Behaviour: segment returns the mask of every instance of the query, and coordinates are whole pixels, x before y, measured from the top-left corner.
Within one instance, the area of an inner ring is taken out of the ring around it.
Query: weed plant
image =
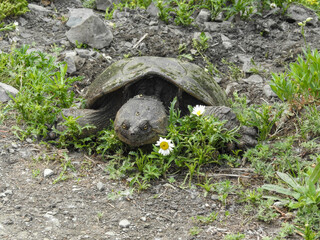
[[[7,17],[12,16],[16,16],[21,15],[25,13],[29,10],[27,6],[28,6],[28,2],[25,0],[2,0],[0,3],[0,21],[1,21]]]
[[[29,46],[25,46],[14,50],[8,54],[2,52],[0,60],[0,81],[4,82],[18,89],[19,92],[13,100],[14,102],[13,107],[20,113],[17,118],[18,122],[22,122],[27,125],[25,129],[16,128],[19,137],[24,138],[30,135],[35,137],[40,136],[45,137],[48,132],[48,127],[53,125],[62,108],[67,108],[71,106],[75,99],[74,94],[70,89],[73,82],[81,78],[70,78],[66,77],[67,65],[62,63],[56,64],[54,58],[41,52],[27,52]]]
[[[308,48],[309,49],[304,50],[304,55],[299,55],[296,62],[290,64],[290,69],[283,73],[278,74],[274,73],[272,75],[272,80],[270,85],[272,89],[282,101],[287,100],[294,108],[301,109],[305,105],[319,101],[320,95],[320,55],[317,49],[312,50]]]
[[[320,201],[320,188],[319,184],[320,176],[320,158],[319,154],[316,158],[316,164],[314,168],[308,167],[305,171],[301,171],[296,179],[288,174],[281,172],[277,172],[277,174],[281,180],[286,184],[283,186],[272,184],[265,184],[262,188],[266,190],[275,192],[283,195],[287,198],[283,198],[278,196],[269,196],[270,199],[276,199],[280,201],[291,210],[297,209],[297,217],[295,220],[297,223],[303,226],[306,224],[310,224],[313,230],[320,231],[320,223],[319,219],[320,215],[319,207]]]

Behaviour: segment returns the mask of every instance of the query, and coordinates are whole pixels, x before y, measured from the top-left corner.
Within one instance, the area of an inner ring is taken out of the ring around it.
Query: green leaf
[[[266,184],[262,186],[262,189],[270,191],[272,191],[282,194],[290,196],[296,199],[299,199],[300,198],[300,194],[296,192],[292,191],[291,190],[277,185],[270,184]]]
[[[289,185],[295,190],[299,192],[301,191],[301,186],[289,175],[285,173],[279,172],[277,172],[277,175],[284,181]]]
[[[318,162],[311,175],[309,179],[310,182],[314,184],[315,184],[319,181],[320,177],[320,156],[318,156],[317,159]]]

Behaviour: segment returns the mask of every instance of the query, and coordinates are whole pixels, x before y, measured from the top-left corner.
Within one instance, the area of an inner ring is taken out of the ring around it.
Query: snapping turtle
[[[120,140],[132,146],[138,146],[153,143],[162,135],[166,134],[166,127],[168,123],[167,116],[167,110],[174,97],[178,97],[176,106],[181,110],[182,115],[189,114],[187,105],[206,105],[205,115],[213,114],[218,118],[224,120],[228,120],[227,127],[228,129],[239,126],[238,122],[235,115],[229,107],[225,93],[218,85],[203,69],[196,65],[188,62],[184,62],[177,59],[145,56],[146,57],[137,57],[121,60],[112,64],[99,76],[95,79],[89,87],[85,97],[87,101],[86,109],[67,109],[63,111],[64,115],[83,116],[77,120],[81,125],[90,124],[97,127],[94,129],[86,130],[85,136],[99,131],[108,126],[110,119],[115,119],[114,124],[115,131]],[[254,138],[256,132],[252,129],[245,129],[242,139],[244,139],[242,145],[249,146],[256,144]]]

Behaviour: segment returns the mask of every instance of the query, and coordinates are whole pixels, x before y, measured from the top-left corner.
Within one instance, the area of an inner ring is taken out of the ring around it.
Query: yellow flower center
[[[199,116],[201,115],[201,110],[199,110],[195,113]]]
[[[169,144],[166,142],[161,142],[160,144],[160,148],[164,150],[167,150],[169,148]]]

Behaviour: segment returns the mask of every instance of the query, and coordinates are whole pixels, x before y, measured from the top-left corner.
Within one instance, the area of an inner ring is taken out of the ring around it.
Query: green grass
[[[320,147],[318,141],[320,121],[317,106],[319,102],[319,90],[320,56],[318,51],[307,48],[289,67],[284,73],[272,74],[271,87],[283,102],[278,104],[264,104],[248,106],[245,97],[234,95],[233,108],[242,124],[258,128],[259,143],[256,147],[243,152],[227,153],[226,145],[237,138],[237,130],[226,130],[223,123],[212,117],[195,116],[191,114],[181,118],[179,111],[175,110],[173,101],[170,110],[168,133],[165,137],[175,144],[173,151],[167,156],[160,155],[158,147],[136,149],[128,147],[118,140],[112,128],[101,131],[98,135],[85,138],[78,137],[82,130],[75,118],[65,118],[63,131],[54,130],[59,136],[57,140],[50,142],[60,149],[80,149],[90,154],[100,154],[108,163],[106,170],[112,179],[131,177],[130,185],[138,190],[146,190],[153,180],[166,177],[172,173],[182,173],[185,177],[183,184],[188,183],[189,188],[196,181],[198,187],[204,189],[204,198],[211,194],[218,194],[221,205],[227,205],[234,194],[238,194],[246,212],[256,220],[271,222],[279,218],[279,213],[273,208],[275,200],[280,201],[288,214],[293,216],[292,224],[283,225],[276,239],[284,238],[293,234],[293,228],[303,234],[306,239],[318,239],[320,235],[319,192],[320,164],[318,155]],[[9,53],[0,53],[0,81],[12,85],[20,91],[16,98],[8,104],[0,104],[0,124],[11,114],[16,114],[17,124],[14,128],[18,136],[22,139],[30,136],[35,139],[44,139],[53,127],[63,108],[68,108],[81,99],[76,99],[72,89],[73,82],[82,78],[69,78],[66,73],[66,63],[57,63],[55,58],[41,52],[27,52],[29,46],[24,46]],[[210,9],[212,20],[223,11],[226,19],[235,16],[250,21],[250,17],[257,9],[258,14],[270,9],[270,1],[261,1],[259,6],[256,1],[232,1],[228,6],[225,0],[211,1],[155,1],[160,11],[159,17],[165,22],[185,26],[193,25],[192,13],[199,8]],[[264,184],[263,188],[249,186],[245,188],[233,184],[229,181],[214,182],[210,179],[204,178],[203,168],[209,166],[229,165],[239,166],[239,159],[245,159]],[[208,45],[206,36],[203,32],[198,39],[193,41],[193,46],[206,63],[211,74],[219,74],[218,69],[210,63],[206,55]],[[73,176],[69,172],[75,170],[67,154],[59,158],[61,165],[61,172],[54,182],[64,181]],[[289,112],[291,117],[296,117],[295,131],[280,135],[282,117]],[[133,8],[137,7],[146,8],[151,1],[126,1],[114,7],[120,9],[127,7]],[[193,218],[199,224],[211,224],[216,221],[217,213]],[[225,62],[233,78],[240,78],[242,73],[235,65]],[[301,0],[305,4],[319,12],[319,1]],[[242,233],[225,235],[225,239],[241,239],[246,238]],[[284,11],[288,6],[288,1],[278,0],[273,2]],[[190,235],[197,235],[202,232],[198,226],[190,229]],[[14,12],[4,12],[5,17],[23,13],[22,8]],[[188,53],[184,52],[184,56],[190,59]],[[35,178],[39,172],[33,171]],[[181,46],[180,53],[186,48]],[[304,114],[299,114],[299,110],[303,110]],[[93,0],[86,3],[93,4]]]

